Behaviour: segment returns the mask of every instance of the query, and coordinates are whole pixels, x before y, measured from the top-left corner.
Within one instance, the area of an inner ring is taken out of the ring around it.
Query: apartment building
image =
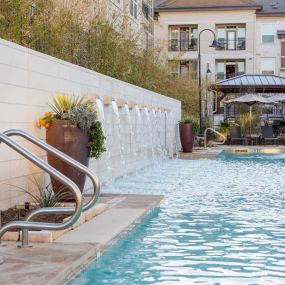
[[[73,0],[52,0],[58,5],[62,5],[72,7],[80,7],[86,10],[87,19],[90,17],[101,17],[110,21],[113,21],[118,28],[123,25],[130,36],[137,38],[139,46],[146,49],[154,47],[154,21],[153,17],[154,13],[154,0],[87,0],[83,1]]]
[[[168,57],[170,75],[191,78],[197,78],[198,41],[200,31],[206,30],[201,33],[201,71],[202,77],[209,75],[212,81],[217,81],[243,74],[273,74],[285,76],[285,1],[280,0],[170,0],[158,0],[155,5],[155,46],[160,48]],[[214,37],[213,32],[220,43],[220,47],[210,47]]]

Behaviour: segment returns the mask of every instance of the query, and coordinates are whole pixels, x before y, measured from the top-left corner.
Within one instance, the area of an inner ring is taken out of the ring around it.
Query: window
[[[264,74],[274,74],[275,72],[275,59],[273,58],[262,58],[261,61],[261,73]]]
[[[276,41],[275,40],[276,29],[274,24],[262,24],[262,43],[265,44],[272,44]]]
[[[143,0],[142,3],[142,10],[143,14],[145,17],[145,18],[149,19],[149,18],[153,19],[153,0]]]
[[[182,51],[197,50],[197,46],[198,28],[197,26],[170,26],[169,29],[169,51]]]
[[[218,40],[220,44],[219,50],[245,50],[246,46],[246,28],[245,24],[240,24],[238,25],[217,25],[217,28],[216,26]]]
[[[138,0],[130,0],[130,12],[131,16],[132,16],[137,19],[138,17]]]
[[[282,41],[281,44],[281,69],[285,69],[285,41]]]
[[[216,63],[217,76],[216,74],[217,80],[222,80],[237,76],[244,74],[245,74],[245,60],[241,59],[239,60],[217,60]]]
[[[188,61],[184,60],[180,61],[171,60],[173,61],[169,61],[169,72],[171,76],[175,77],[179,77],[189,79],[197,79],[197,61],[192,60]]]

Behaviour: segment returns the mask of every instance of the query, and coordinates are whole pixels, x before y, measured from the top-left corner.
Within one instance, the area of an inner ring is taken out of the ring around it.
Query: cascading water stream
[[[98,118],[102,123],[102,128],[107,139],[105,143],[106,153],[102,155],[103,160],[106,165],[106,172],[108,188],[113,187],[114,178],[118,176],[114,174],[117,170],[120,176],[133,172],[141,168],[151,164],[158,163],[162,159],[169,157],[173,157],[173,153],[178,152],[178,149],[175,137],[176,133],[175,122],[173,114],[145,107],[141,109],[137,105],[131,109],[126,103],[120,110],[116,102],[112,101],[109,107],[103,105],[101,99],[96,99],[96,103],[98,111]]]
[[[153,142],[153,131],[149,111],[145,106],[144,110],[146,117],[147,121],[146,119],[147,128],[145,128],[146,130],[146,136],[147,140],[146,142],[147,148],[147,152],[151,151],[151,154],[150,152],[152,163],[155,161],[154,149]]]
[[[143,166],[144,155],[143,150],[143,138],[144,140],[143,134],[142,119],[141,112],[138,106],[136,104],[135,108],[136,120],[136,130],[135,134],[136,140],[135,138],[137,149],[137,163],[140,165],[138,166]]]
[[[110,143],[110,134],[108,130],[107,123],[105,119],[105,115],[104,108],[102,101],[100,99],[96,99],[96,103],[98,110],[98,118],[99,120],[102,124],[103,131],[106,137],[105,145],[106,151],[106,160],[105,158],[107,173],[108,181],[106,182],[111,183],[113,182],[112,177],[113,177],[112,174],[113,169],[112,168],[111,158]]]
[[[129,128],[129,143],[130,153],[130,157],[131,161],[133,159],[135,160],[137,156],[135,144],[135,132],[134,134],[133,124],[131,116],[130,108],[129,108],[128,104],[125,104],[125,110],[127,118],[127,120]],[[131,163],[129,164],[131,168],[128,170],[132,170],[132,166]]]
[[[121,122],[120,115],[117,103],[114,101],[112,101],[112,106],[115,117],[115,125],[116,135],[118,139],[114,141],[118,141],[119,147],[120,160],[121,170],[125,170],[126,162],[124,152],[124,144],[122,134],[123,133],[122,128]]]

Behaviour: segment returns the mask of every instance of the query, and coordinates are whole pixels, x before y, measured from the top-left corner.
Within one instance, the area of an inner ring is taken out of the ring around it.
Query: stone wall
[[[104,103],[104,128],[108,138],[107,143],[108,151],[97,161],[92,160],[90,165],[103,183],[142,167],[152,162],[159,156],[171,155],[174,146],[175,126],[181,115],[181,103],[173,99],[77,66],[0,39],[0,132],[13,128],[22,129],[45,140],[45,130],[33,127],[35,120],[49,110],[47,103],[55,92],[63,92],[71,94],[86,95],[100,99]],[[33,190],[33,184],[30,180],[36,177],[41,183],[44,177],[40,169],[35,166],[2,143],[0,147],[0,210],[22,202],[27,198],[23,192],[16,191],[16,187]],[[41,157],[45,158],[45,153],[21,139],[16,139],[23,145]],[[114,110],[114,101],[118,106],[119,118]]]

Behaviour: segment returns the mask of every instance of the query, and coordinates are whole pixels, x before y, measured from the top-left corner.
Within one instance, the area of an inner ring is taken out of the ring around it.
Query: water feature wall
[[[107,138],[106,145],[107,150],[98,161],[91,159],[90,166],[97,174],[102,182],[111,182],[118,177],[137,170],[166,157],[171,157],[176,150],[175,127],[181,115],[181,102],[150,91],[109,77],[25,48],[7,41],[0,40],[0,132],[12,128],[18,128],[29,132],[45,140],[45,130],[33,127],[35,120],[49,110],[47,103],[55,92],[64,92],[69,94],[86,95],[95,99],[99,117],[102,122],[105,134]],[[37,177],[40,182],[47,180],[39,169],[1,143],[0,148],[0,210],[22,202],[27,199],[25,194],[15,190],[14,185],[33,191],[34,187],[30,180],[31,176]],[[21,139],[17,140],[41,157],[45,157],[46,153],[33,146]]]
[[[150,106],[141,106],[122,100],[117,100],[110,98],[105,101],[97,97],[96,104],[99,111],[99,118],[102,123],[104,131],[106,135],[106,151],[99,160],[91,160],[90,164],[92,169],[97,169],[97,172],[102,182],[112,183],[115,178],[128,174],[148,165],[158,162],[162,159],[171,158],[177,153],[175,133],[176,123],[170,110],[162,110],[156,109]],[[89,185],[87,182],[87,189]]]

